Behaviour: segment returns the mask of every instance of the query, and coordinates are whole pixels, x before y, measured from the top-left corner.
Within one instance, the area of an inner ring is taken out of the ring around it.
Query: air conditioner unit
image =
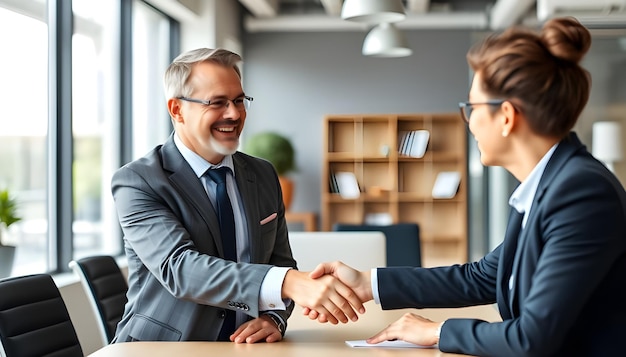
[[[598,18],[604,16],[614,15],[618,13],[621,15],[626,15],[626,0],[537,0],[537,16],[538,20],[543,21],[553,17],[562,16],[589,17]]]

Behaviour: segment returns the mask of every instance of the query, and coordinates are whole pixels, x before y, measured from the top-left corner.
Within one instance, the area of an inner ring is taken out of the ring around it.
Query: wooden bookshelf
[[[429,114],[334,115],[326,115],[324,123],[325,140],[323,157],[321,230],[329,231],[335,223],[362,224],[374,214],[383,215],[393,223],[416,222],[420,227],[423,266],[433,266],[466,262],[468,258],[467,247],[467,169],[466,128],[458,113],[433,113]],[[430,134],[427,148],[423,156],[418,158],[405,155],[399,152],[403,131],[428,130]],[[452,198],[436,199],[432,197],[432,189],[438,174],[443,171],[454,171],[459,173],[461,178],[458,190]],[[353,172],[356,178],[361,192],[358,198],[347,199],[336,193],[330,175],[337,172]]]

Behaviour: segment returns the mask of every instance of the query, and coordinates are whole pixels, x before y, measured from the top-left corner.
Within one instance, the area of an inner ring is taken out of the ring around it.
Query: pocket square
[[[277,213],[274,213],[269,216],[265,218],[260,221],[260,225],[264,225],[269,222],[273,220],[277,217]]]

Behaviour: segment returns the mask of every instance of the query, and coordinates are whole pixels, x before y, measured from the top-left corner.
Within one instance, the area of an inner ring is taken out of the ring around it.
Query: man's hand
[[[435,322],[421,316],[411,313],[407,313],[398,320],[390,325],[386,328],[367,340],[368,343],[374,344],[389,340],[401,340],[415,344],[425,346],[431,346],[437,344],[439,339],[437,335],[441,323]]]
[[[237,343],[245,343],[268,342],[268,343],[281,341],[282,336],[278,328],[272,319],[266,315],[261,315],[260,317],[246,322],[237,328],[237,329],[230,337],[230,341]]]
[[[347,286],[331,275],[327,275],[314,279],[310,277],[308,273],[293,269],[288,271],[283,282],[282,297],[291,299],[296,303],[302,306],[308,307],[326,316],[327,320],[333,324],[337,324],[340,321],[346,323],[350,320],[355,321],[359,319],[355,310],[363,313],[365,310],[362,303],[357,295]]]
[[[320,278],[324,275],[331,275],[340,280],[344,284],[353,290],[357,295],[362,303],[372,300],[373,296],[371,286],[371,275],[370,271],[361,272],[339,261],[336,261],[331,263],[320,263],[314,270],[310,272],[309,276],[314,279]]]
[[[373,299],[371,284],[371,275],[370,271],[362,272],[354,269],[344,263],[337,261],[330,263],[320,263],[308,276],[315,279],[328,275],[331,275],[352,289],[362,303],[366,302]],[[329,321],[328,316],[324,313],[309,306],[305,306],[303,313],[313,320],[317,319],[319,322],[324,323]],[[362,314],[366,311],[362,309]]]

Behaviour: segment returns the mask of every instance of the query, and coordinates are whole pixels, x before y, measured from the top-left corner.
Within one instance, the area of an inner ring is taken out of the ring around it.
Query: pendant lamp
[[[394,57],[404,57],[412,55],[412,51],[409,47],[406,38],[403,33],[396,28],[393,24],[387,23],[382,23],[375,27],[367,34],[362,47],[362,54],[366,56],[387,58]]]
[[[404,20],[406,16],[401,0],[344,0],[341,13],[341,18],[345,20],[369,23],[382,23],[380,22],[391,23]]]

